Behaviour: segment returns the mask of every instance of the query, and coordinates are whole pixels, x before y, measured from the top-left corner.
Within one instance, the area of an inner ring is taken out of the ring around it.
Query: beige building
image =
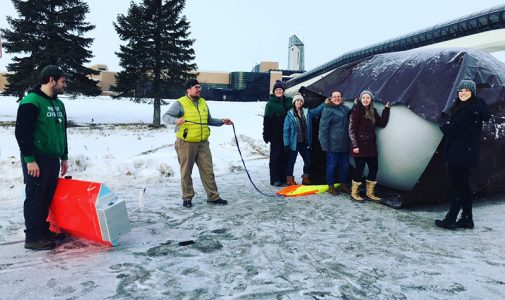
[[[7,78],[6,75],[7,73],[0,72],[0,92],[3,92],[5,90],[7,82]]]
[[[90,68],[101,72],[97,75],[90,75],[89,77],[94,80],[98,82],[97,84],[102,91],[102,95],[112,95],[115,93],[111,91],[111,87],[115,85],[115,80],[116,72],[108,71],[107,65],[103,64],[99,64],[90,67]],[[6,72],[0,72],[0,92],[2,92],[6,89],[7,81]]]
[[[265,73],[270,71],[271,70],[278,70],[279,68],[279,63],[277,62],[267,61],[263,61],[254,67],[252,71],[254,72],[258,72]]]
[[[103,64],[97,64],[89,67],[90,69],[101,72],[96,75],[90,75],[89,77],[97,82],[98,87],[102,90],[102,95],[113,95],[117,94],[110,89],[115,86],[116,80],[116,76],[117,72],[109,71],[107,65]]]
[[[115,94],[111,91],[111,87],[115,85],[116,81],[116,72],[111,72],[107,70],[107,65],[95,65],[90,67],[90,69],[100,71],[100,74],[96,75],[91,75],[90,78],[98,82],[98,86],[102,91],[102,95],[111,95]],[[5,91],[7,84],[7,77],[5,72],[0,72],[0,92]]]
[[[197,79],[200,83],[210,85],[220,85],[227,86],[230,82],[230,73],[228,72],[217,72],[219,71],[214,72],[208,71],[201,71],[197,73]]]
[[[246,78],[251,78],[257,76],[263,76],[268,81],[264,84],[269,84],[269,89],[264,91],[266,95],[270,91],[277,80],[286,80],[286,76],[281,69],[279,71],[279,62],[262,61],[253,68],[252,73],[263,73],[255,75],[250,72],[233,72],[211,71],[202,71],[194,72],[197,74],[196,78],[202,85],[208,88],[227,90],[241,88],[242,81],[247,80]],[[99,74],[88,76],[92,79],[96,81],[98,86],[102,91],[102,95],[111,96],[117,94],[111,90],[114,85],[115,87],[117,72],[109,71],[107,64],[97,64],[89,67],[91,69],[99,72]],[[7,83],[5,73],[0,73],[0,92],[5,90],[5,87]]]

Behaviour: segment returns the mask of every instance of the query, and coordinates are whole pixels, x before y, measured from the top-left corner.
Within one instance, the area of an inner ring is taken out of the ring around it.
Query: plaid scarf
[[[306,119],[304,114],[303,111],[300,111],[300,115],[302,116],[299,116],[295,108],[294,112],[295,118],[297,122],[298,131],[297,138],[297,143],[303,143],[306,141],[307,137],[307,128]]]

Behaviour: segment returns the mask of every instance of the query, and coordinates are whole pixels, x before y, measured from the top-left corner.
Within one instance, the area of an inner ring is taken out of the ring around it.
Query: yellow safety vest
[[[209,114],[207,105],[204,99],[200,97],[198,100],[198,108],[194,103],[187,95],[178,99],[178,101],[181,105],[184,111],[183,117],[186,121],[184,124],[180,125],[176,135],[178,138],[184,140],[188,142],[199,142],[206,141],[210,135],[210,128],[207,126],[208,122],[208,118]]]

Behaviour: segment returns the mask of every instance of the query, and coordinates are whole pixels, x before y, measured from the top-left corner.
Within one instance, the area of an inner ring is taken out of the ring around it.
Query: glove
[[[267,134],[263,133],[263,139],[266,144],[268,144],[270,142],[270,138]]]

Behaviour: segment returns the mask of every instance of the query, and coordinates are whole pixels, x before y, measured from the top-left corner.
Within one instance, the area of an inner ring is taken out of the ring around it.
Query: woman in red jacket
[[[354,158],[356,170],[352,183],[352,189],[351,196],[354,201],[362,202],[363,198],[359,196],[359,191],[365,166],[366,164],[369,170],[366,182],[366,195],[369,199],[377,202],[382,199],[375,195],[375,187],[377,183],[376,179],[378,168],[378,156],[375,129],[375,126],[385,127],[388,122],[391,104],[388,101],[380,117],[373,105],[374,96],[372,92],[368,90],[363,90],[360,95],[360,103],[356,105],[351,114],[349,129],[349,133],[352,149],[351,154]]]

